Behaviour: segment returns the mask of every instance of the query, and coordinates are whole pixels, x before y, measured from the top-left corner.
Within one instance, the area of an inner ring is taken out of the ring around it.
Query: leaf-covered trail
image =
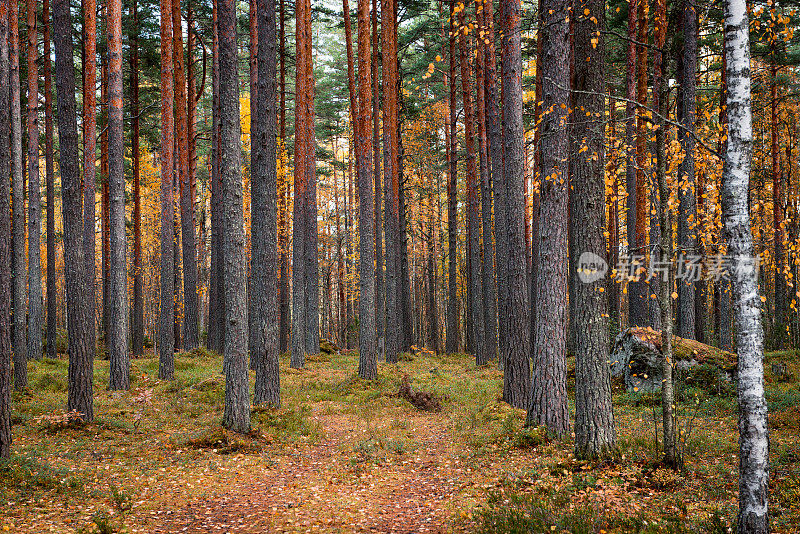
[[[403,533],[452,531],[455,511],[451,505],[457,496],[464,473],[443,419],[440,415],[426,414],[407,418],[408,434],[423,438],[414,444],[414,450],[401,454],[390,449],[402,446],[368,436],[372,429],[358,429],[359,421],[355,417],[339,414],[315,417],[322,425],[325,438],[316,444],[297,448],[274,458],[274,465],[261,473],[249,476],[221,495],[196,501],[178,510],[164,509],[150,512],[152,533],[185,532],[220,532],[243,533],[275,531],[348,532],[354,531]]]

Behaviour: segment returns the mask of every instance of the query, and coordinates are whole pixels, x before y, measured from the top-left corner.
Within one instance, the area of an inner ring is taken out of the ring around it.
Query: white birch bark
[[[763,382],[763,332],[752,236],[747,200],[751,161],[752,135],[750,61],[747,8],[745,0],[725,0],[725,49],[728,87],[727,102],[729,125],[723,172],[722,197],[724,232],[733,265],[732,280],[735,321],[737,325],[738,384],[740,448],[740,467],[738,533],[768,533],[768,445],[767,412]]]

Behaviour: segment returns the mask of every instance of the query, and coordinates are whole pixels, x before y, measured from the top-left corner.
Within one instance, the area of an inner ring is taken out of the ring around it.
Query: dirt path
[[[385,450],[384,444],[374,443],[374,451],[370,448],[372,441],[359,431],[351,417],[338,415],[318,418],[324,428],[325,438],[317,444],[293,450],[274,459],[274,467],[248,478],[221,495],[197,501],[177,510],[163,509],[150,512],[148,531],[160,534],[180,532],[195,533],[218,532],[240,533],[273,532],[385,532],[390,533],[447,532],[452,530],[453,509],[450,505],[463,481],[460,461],[454,454],[452,441],[441,418],[429,416],[413,420],[413,433],[423,439],[414,443],[414,449],[400,454]]]

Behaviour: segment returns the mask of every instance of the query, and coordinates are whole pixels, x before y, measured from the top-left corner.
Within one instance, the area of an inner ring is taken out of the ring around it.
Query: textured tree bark
[[[682,462],[677,448],[675,415],[673,407],[675,402],[674,395],[673,372],[675,365],[673,358],[673,328],[671,294],[675,279],[674,270],[671,265],[673,255],[672,226],[669,203],[669,192],[667,182],[666,125],[663,119],[668,113],[667,93],[664,86],[664,74],[667,70],[662,52],[665,44],[668,24],[666,0],[657,0],[655,17],[655,40],[656,50],[654,57],[653,105],[658,114],[656,121],[656,175],[658,191],[658,232],[661,264],[668,266],[666,276],[661,275],[658,297],[660,301],[661,344],[662,358],[661,367],[662,383],[661,387],[662,425],[664,440],[664,464],[675,468],[680,467]]]
[[[258,11],[257,0],[249,0],[249,19],[248,68],[250,111],[250,163],[249,167],[251,192],[255,190],[254,183],[258,182],[256,167],[260,140],[257,122],[258,118],[258,49],[259,45],[258,24]],[[255,279],[254,266],[259,261],[254,258],[256,252],[263,253],[265,235],[257,235],[251,231],[250,242],[250,259],[248,285],[248,329],[249,369],[255,371],[258,358],[263,355],[263,329],[261,325],[262,315],[260,309],[261,301],[258,297],[256,286],[260,285],[263,281]],[[256,204],[251,193],[251,230],[256,227],[263,231],[263,221],[265,217],[264,202],[257,208],[262,212],[255,215]],[[254,243],[258,239],[263,240],[258,244]],[[260,246],[262,251],[257,250]],[[255,219],[260,217],[261,221]]]
[[[386,222],[386,359],[387,363],[396,363],[402,344],[402,291],[400,250],[399,191],[398,146],[397,141],[398,109],[396,19],[393,0],[381,0],[381,29],[383,100],[383,133],[384,187]]]
[[[214,28],[213,44],[212,99],[212,180],[211,203],[211,243],[209,329],[209,347],[220,354],[224,349],[225,327],[225,304],[223,287],[223,267],[224,259],[222,243],[222,215],[221,211],[222,195],[222,185],[220,175],[220,157],[219,134],[220,121],[219,94],[220,73],[219,64],[219,37],[217,29],[217,22],[218,16],[217,3],[213,3],[212,16]]]
[[[769,444],[767,422],[767,408],[764,396],[763,373],[763,331],[756,273],[752,267],[732,279],[734,313],[736,324],[736,351],[738,355],[737,388],[739,402],[740,464],[738,529],[740,533],[767,533],[769,529],[768,500],[768,456]],[[746,1],[742,0],[726,0],[724,21],[725,31],[724,49],[727,63],[727,94],[728,134],[723,168],[722,201],[724,233],[728,246],[728,252],[739,265],[753,265],[755,260],[747,199],[751,164],[752,138],[749,26]]]
[[[773,64],[770,68],[771,75],[770,80],[771,89],[770,108],[771,151],[773,190],[773,236],[774,274],[774,310],[772,339],[776,349],[781,349],[785,347],[787,306],[787,285],[784,273],[785,257],[784,247],[785,235],[783,228],[784,207],[783,202],[783,185],[784,181],[780,167],[780,158],[778,148],[778,122],[777,65]],[[787,147],[787,151],[792,150]]]
[[[473,349],[477,364],[482,365],[491,359],[487,352],[484,337],[485,320],[483,306],[484,300],[480,234],[481,228],[480,209],[478,195],[475,141],[475,111],[473,106],[469,56],[473,56],[468,50],[464,9],[459,14],[459,42],[462,97],[464,112],[466,164],[466,186],[467,202],[465,207],[468,212],[467,221],[467,240],[469,244],[468,251],[470,258],[470,277],[468,290],[471,294],[471,305],[469,311],[472,317],[472,331]]]
[[[79,165],[77,124],[71,14],[68,0],[55,0],[53,6],[53,36],[55,52],[55,72],[57,96],[57,117],[59,133],[59,164],[62,186],[62,205],[65,251],[64,257],[68,307],[70,311],[67,315],[67,327],[69,358],[68,379],[68,410],[75,410],[81,413],[84,421],[90,421],[94,419],[92,392],[94,349],[90,344],[91,318],[88,314],[87,301],[88,297],[85,253],[82,242],[83,220]]]
[[[570,258],[575,313],[571,320],[574,333],[575,366],[575,441],[576,457],[584,459],[609,459],[616,451],[616,438],[608,361],[609,348],[608,331],[608,308],[605,278],[583,280],[591,266],[584,255],[591,253],[601,260],[605,255],[605,148],[605,79],[604,58],[605,4],[603,0],[575,0],[572,7],[575,14],[574,48],[575,68],[573,83],[573,109],[580,109],[583,117],[573,123],[573,149],[577,150],[570,164],[572,214],[570,219],[573,248],[580,256]]]
[[[39,141],[38,108],[39,95],[38,84],[38,71],[37,4],[35,0],[26,0],[27,16],[27,36],[28,115],[27,119],[28,151],[29,214],[28,237],[29,244],[28,261],[28,323],[29,331],[27,353],[28,359],[42,359],[42,284],[40,247],[41,239],[41,189],[39,159]]]
[[[161,20],[160,27],[161,69],[160,77],[161,99],[161,189],[160,193],[161,203],[160,247],[161,257],[159,326],[158,333],[159,367],[159,379],[174,379],[174,343],[173,326],[174,304],[174,230],[173,165],[174,155],[173,151],[174,141],[174,82],[173,78],[171,0],[161,0],[160,5]]]
[[[496,268],[496,287],[498,331],[497,342],[501,368],[504,366],[506,336],[508,291],[507,282],[507,192],[502,173],[503,152],[502,139],[502,129],[499,118],[498,103],[500,99],[497,88],[493,2],[484,2],[485,42],[485,77],[486,119],[489,148],[488,155],[489,187],[493,190],[494,206],[494,221]]]
[[[131,135],[133,172],[134,222],[133,294],[132,345],[134,358],[144,354],[144,310],[142,268],[141,217],[141,198],[139,142],[140,130],[139,105],[139,80],[138,41],[139,27],[138,4],[137,0],[133,0],[131,9],[133,28],[130,40],[130,57],[131,67],[130,78],[132,129]]]
[[[259,0],[257,5],[258,29],[258,84],[256,92],[257,100],[254,149],[255,161],[251,192],[252,211],[251,294],[251,309],[258,314],[255,322],[251,321],[251,328],[256,327],[256,336],[251,331],[251,339],[257,343],[251,348],[251,357],[255,362],[255,387],[254,404],[267,404],[280,407],[280,389],[278,360],[279,346],[278,335],[279,323],[278,310],[277,177],[277,111],[276,54],[277,36],[275,0]]]
[[[87,265],[87,286],[90,296],[87,300],[88,312],[93,327],[90,331],[90,345],[96,347],[96,328],[94,328],[96,281],[96,264],[95,260],[96,236],[96,209],[95,205],[96,179],[96,149],[97,109],[96,92],[97,64],[96,60],[97,52],[96,38],[97,34],[97,6],[95,0],[87,0],[83,5],[85,43],[84,44],[83,87],[83,122],[82,127],[84,150],[83,156],[84,178],[83,194],[84,218],[83,243]],[[104,98],[102,104],[106,105],[108,101]]]
[[[639,237],[637,233],[637,207],[640,203],[637,176],[636,128],[637,114],[636,102],[637,94],[637,52],[636,47],[639,4],[642,0],[630,0],[628,8],[628,37],[626,83],[626,93],[627,101],[625,114],[626,118],[625,140],[626,144],[626,171],[627,213],[626,220],[628,248],[627,253],[631,256],[644,254],[644,243],[639,241]],[[628,283],[628,320],[629,326],[647,326],[649,322],[648,313],[647,293],[645,283],[638,281]]]
[[[620,241],[619,224],[619,200],[618,196],[619,188],[617,174],[618,159],[615,152],[610,158],[610,173],[612,177],[612,190],[608,198],[609,209],[608,224],[609,231],[607,264],[612,267],[617,265],[619,260],[619,245]],[[620,298],[620,286],[616,279],[609,276],[607,285],[609,312],[609,320],[611,327],[612,336],[621,329]],[[609,146],[616,152],[616,141],[617,137],[616,124],[616,101],[609,98],[609,113],[610,131],[612,138],[609,142]]]
[[[13,296],[13,332],[14,370],[14,389],[21,390],[28,386],[27,369],[27,296],[26,255],[25,179],[23,167],[20,76],[20,51],[18,2],[11,1],[8,17],[10,34],[9,38],[10,80],[11,145],[12,203],[12,236],[13,254],[12,258]]]
[[[240,126],[236,21],[236,2],[232,0],[220,0],[218,4],[217,30],[219,41],[219,63],[220,73],[228,73],[219,79],[220,127],[219,140],[220,162],[220,176],[223,188],[222,210],[223,216],[224,275],[223,282],[225,301],[225,335],[224,352],[227,363],[225,376],[226,380],[223,426],[235,432],[245,433],[250,431],[250,403],[248,382],[247,345],[247,290],[245,254],[245,242],[241,170]]]
[[[455,81],[456,71],[456,57],[455,53],[456,39],[456,33],[455,0],[450,0],[449,61],[449,123],[447,127],[449,131],[450,155],[447,186],[448,204],[448,295],[446,341],[446,352],[451,354],[459,351],[459,312],[457,288],[458,229],[457,210],[457,171],[456,128],[456,85]]]
[[[0,458],[10,458],[12,438],[11,427],[11,403],[10,398],[12,363],[11,330],[11,255],[10,251],[11,231],[11,221],[7,215],[11,210],[10,185],[9,179],[2,179],[0,183],[0,213],[7,214],[0,218]],[[10,173],[10,153],[11,149],[8,133],[10,129],[9,76],[10,69],[9,48],[9,0],[0,0],[0,131],[7,133],[0,135],[0,176],[8,177]],[[49,1],[45,0],[45,7]]]
[[[313,334],[309,331],[311,322],[309,301],[312,297],[311,285],[314,278],[311,272],[317,265],[309,266],[308,257],[316,257],[316,217],[313,226],[310,213],[316,214],[315,196],[314,111],[314,87],[312,57],[311,0],[300,0],[296,6],[296,58],[295,137],[295,152],[294,185],[295,193],[293,227],[293,274],[292,295],[293,299],[291,368],[302,368]]]
[[[733,335],[731,307],[732,291],[730,281],[722,279],[715,284],[715,289],[717,305],[715,311],[715,327],[718,337],[720,349],[733,350]],[[728,126],[727,117],[727,63],[726,54],[722,53],[722,66],[719,101],[719,121],[722,131],[718,141],[718,152],[722,153],[724,149]],[[721,189],[722,184],[721,178],[717,185]],[[723,49],[726,35],[723,31]]]
[[[683,0],[682,21],[683,44],[680,79],[681,83],[679,94],[680,117],[681,127],[678,131],[678,135],[684,155],[678,171],[678,188],[679,210],[677,225],[678,229],[677,237],[679,257],[696,254],[696,223],[697,215],[695,193],[694,130],[695,126],[697,51],[697,13],[694,0]],[[684,338],[695,339],[695,281],[684,277],[678,284],[677,335]]]
[[[498,349],[497,334],[497,290],[494,265],[495,257],[492,217],[493,210],[492,187],[490,179],[490,165],[486,121],[486,45],[484,39],[479,37],[476,43],[476,86],[477,118],[480,153],[480,194],[482,234],[481,252],[482,260],[482,281],[484,324],[484,357],[488,361],[496,358]],[[485,32],[484,7],[478,8],[476,3],[476,21],[481,31]]]
[[[46,205],[46,220],[47,242],[46,246],[47,262],[46,288],[47,300],[47,334],[46,338],[47,352],[49,358],[56,358],[57,318],[56,259],[55,230],[55,192],[53,138],[52,83],[51,60],[50,27],[50,0],[43,0],[43,36],[44,46],[43,50],[44,84],[45,146]]]
[[[108,327],[109,332],[108,349],[110,364],[109,390],[127,390],[130,386],[127,329],[127,282],[125,212],[125,182],[123,162],[124,153],[122,56],[122,23],[121,0],[108,0],[109,99],[108,114],[109,150],[109,210],[110,232],[111,321]]]
[[[107,349],[109,341],[108,326],[111,319],[111,297],[110,254],[109,179],[108,140],[108,116],[107,112],[108,94],[108,73],[107,40],[101,40],[100,60],[101,64],[101,119],[104,115],[105,125],[101,130],[100,138],[101,150],[101,162],[100,166],[101,182],[101,206],[102,250],[101,267],[103,320],[101,337]],[[107,10],[108,2],[103,2],[101,9],[103,19],[107,20]],[[96,328],[91,335],[94,343],[96,336]],[[94,305],[91,301],[88,305],[93,309]]]
[[[525,219],[523,159],[524,155],[524,134],[522,116],[522,90],[521,77],[522,71],[520,29],[520,0],[502,0],[502,24],[503,136],[504,154],[503,177],[507,190],[507,235],[508,243],[507,254],[508,320],[506,324],[506,344],[504,386],[504,400],[516,408],[527,408],[530,395],[530,369],[528,359],[530,355],[530,311],[525,248]]]
[[[178,177],[180,185],[180,204],[181,238],[183,269],[183,346],[185,350],[191,350],[199,345],[198,318],[196,243],[194,208],[189,174],[187,90],[182,33],[181,0],[173,0],[171,9],[173,25],[172,31],[175,93],[175,139],[177,147]]]
[[[555,436],[564,436],[568,431],[569,422],[566,377],[567,278],[568,274],[567,239],[567,221],[568,177],[566,168],[568,141],[566,124],[569,101],[569,71],[563,68],[563,58],[568,57],[568,0],[546,0],[541,7],[546,30],[542,35],[542,55],[540,63],[543,78],[542,97],[544,113],[541,119],[541,144],[540,220],[548,222],[539,226],[538,239],[536,332],[533,356],[532,394],[526,422],[528,426],[545,425]]]
[[[375,246],[372,154],[372,141],[370,129],[373,108],[372,96],[370,30],[370,9],[369,0],[358,0],[358,79],[359,91],[356,139],[356,155],[359,207],[358,211],[359,221],[359,376],[364,379],[372,380],[377,378],[375,270]]]
[[[357,140],[359,124],[358,125],[357,97],[355,81],[351,26],[349,4],[348,0],[343,0],[343,16],[344,20],[346,49],[350,123],[353,131],[353,142],[348,144],[348,163],[347,170],[344,176],[346,185],[345,204],[345,255],[347,288],[346,319],[343,330],[344,334],[344,346],[350,349],[350,335],[353,322],[353,304],[354,292],[350,286],[353,275],[350,265],[353,255],[351,223],[351,215],[354,203],[353,192],[353,158],[355,151],[353,145]]]
[[[283,166],[282,181],[279,187],[279,240],[280,262],[280,326],[279,339],[280,353],[286,352],[288,348],[290,323],[289,262],[288,248],[289,244],[289,225],[288,200],[290,195],[288,175],[288,164],[286,150],[286,105],[285,96],[286,92],[285,37],[285,0],[280,0],[280,29],[279,44],[280,66],[280,129],[282,168]]]
[[[377,340],[377,357],[382,358],[384,354],[386,326],[385,322],[386,314],[383,251],[382,194],[381,157],[379,100],[379,39],[377,17],[377,0],[372,0],[371,20],[372,32],[371,44],[372,48],[371,68],[372,74],[372,130],[373,138],[372,142],[374,174],[374,232],[375,254],[375,297]]]

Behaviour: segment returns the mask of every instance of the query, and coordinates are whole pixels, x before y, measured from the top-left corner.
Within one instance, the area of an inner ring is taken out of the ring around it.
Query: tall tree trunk
[[[377,378],[375,282],[375,248],[372,153],[372,139],[370,132],[372,113],[371,49],[370,44],[370,0],[358,0],[358,68],[359,94],[356,139],[356,150],[359,208],[358,212],[359,220],[359,377],[370,380]]]
[[[101,153],[101,163],[100,168],[102,187],[101,185],[102,251],[101,278],[103,282],[102,297],[103,314],[102,335],[104,345],[107,350],[109,343],[109,326],[111,319],[111,292],[110,257],[111,253],[110,242],[110,216],[108,139],[109,141],[108,122],[108,92],[109,88],[108,55],[108,44],[107,39],[102,39],[100,45],[101,77],[101,118],[105,121],[100,135]],[[108,2],[103,2],[101,10],[103,20],[107,23]],[[96,345],[96,331],[94,318],[92,315],[92,336],[93,346]],[[93,315],[95,295],[90,303],[90,311]],[[104,29],[101,34],[107,37],[107,33]]]
[[[280,33],[279,40],[280,74],[280,149],[282,169],[281,183],[279,187],[279,240],[280,262],[280,321],[279,344],[280,353],[285,353],[288,347],[290,325],[289,260],[289,215],[288,211],[290,191],[289,192],[288,163],[286,148],[286,92],[285,13],[285,0],[280,0]]]
[[[374,228],[375,258],[375,298],[377,338],[377,357],[381,359],[384,355],[386,324],[385,289],[384,279],[383,248],[382,195],[381,158],[379,100],[379,40],[377,20],[377,0],[372,0],[371,22],[372,30],[372,53],[371,60],[372,82],[372,128],[373,138],[372,142],[374,174]]]
[[[174,81],[173,77],[171,0],[160,0],[160,37],[161,59],[160,87],[161,91],[161,190],[160,245],[161,259],[160,282],[160,298],[158,339],[159,361],[159,379],[174,379],[174,352],[175,348],[173,330],[174,300],[174,228],[173,224],[174,214],[173,181],[174,111]]]
[[[458,229],[457,210],[457,161],[456,138],[456,86],[455,81],[457,60],[455,52],[457,27],[455,13],[456,0],[450,0],[449,61],[449,111],[448,116],[449,124],[445,127],[449,129],[450,157],[448,171],[447,193],[448,197],[448,295],[446,341],[446,352],[451,354],[459,351],[459,312],[457,288]]]
[[[180,210],[183,269],[183,344],[185,350],[191,350],[199,345],[198,319],[199,311],[197,289],[196,243],[194,207],[189,174],[189,161],[188,116],[187,105],[195,105],[187,103],[187,90],[182,33],[181,0],[173,0],[172,4],[174,81],[175,87],[175,139],[177,146],[177,155],[180,189]]]
[[[310,280],[313,277],[306,259],[312,254],[316,257],[316,239],[310,239],[311,230],[310,201],[315,191],[311,182],[315,182],[314,125],[314,87],[312,57],[311,11],[310,0],[300,0],[296,6],[296,86],[295,109],[295,144],[293,242],[293,279],[292,290],[293,298],[291,367],[302,369],[308,349],[308,339],[311,335],[308,331],[312,321],[309,316]],[[314,247],[314,251],[305,251],[310,246]]]
[[[480,154],[480,194],[482,234],[481,254],[482,258],[482,280],[484,323],[484,357],[492,360],[497,357],[497,290],[494,265],[495,256],[492,227],[492,214],[493,210],[492,187],[490,180],[490,170],[489,152],[486,123],[485,51],[486,47],[484,39],[478,39],[476,43],[476,90],[477,114]],[[478,26],[485,35],[484,11],[483,7],[478,8],[476,3],[476,17]]]
[[[678,174],[678,188],[679,212],[677,221],[679,258],[686,262],[696,255],[696,229],[697,215],[695,195],[694,129],[695,125],[697,54],[697,13],[694,0],[684,0],[682,12],[683,47],[681,61],[679,101],[681,126],[678,135],[684,155]],[[685,276],[676,276],[679,280],[678,284],[677,335],[684,338],[695,339],[695,280]]]
[[[11,402],[10,398],[12,363],[11,328],[11,255],[10,251],[11,231],[10,218],[7,216],[11,209],[10,184],[9,180],[11,148],[7,133],[10,129],[9,76],[10,69],[9,52],[9,2],[15,0],[0,0],[0,131],[5,132],[0,138],[0,175],[7,178],[0,181],[0,213],[4,214],[0,219],[0,458],[10,458],[12,438],[11,429]],[[47,13],[48,0],[44,0],[44,9]]]
[[[248,329],[249,369],[255,371],[258,359],[264,354],[262,321],[263,317],[260,309],[261,301],[257,292],[263,281],[256,278],[254,270],[261,267],[256,265],[264,259],[255,257],[259,255],[264,256],[266,235],[257,235],[252,230],[265,231],[264,224],[266,213],[264,200],[255,198],[263,191],[256,191],[255,183],[260,183],[256,168],[260,147],[258,119],[258,55],[259,37],[257,0],[249,0],[249,60],[248,65],[250,112],[250,166],[251,212],[250,261],[248,283]],[[262,170],[262,180],[264,175]]]
[[[97,9],[95,0],[86,0],[83,6],[85,40],[84,45],[83,86],[83,137],[84,151],[83,155],[84,177],[84,229],[83,240],[87,264],[87,269],[89,298],[87,302],[89,316],[94,327],[96,301],[96,264],[95,260],[96,250],[96,213],[95,202],[96,180],[96,147],[97,103],[96,99],[97,55],[96,37],[97,33]],[[96,347],[96,328],[90,329],[90,342],[92,347]],[[103,105],[107,104],[104,98]]]
[[[507,231],[507,283],[508,291],[504,385],[504,400],[516,408],[527,408],[530,395],[530,371],[528,359],[530,355],[530,311],[525,246],[524,161],[524,133],[522,115],[522,94],[521,75],[522,71],[520,25],[520,14],[521,8],[519,0],[502,0],[502,55],[503,141],[504,149],[503,180],[506,185]]]
[[[59,135],[59,165],[62,187],[62,206],[65,250],[64,261],[68,307],[70,311],[67,315],[67,331],[69,356],[67,409],[81,412],[84,421],[90,421],[94,419],[92,389],[94,349],[90,344],[91,318],[88,314],[87,298],[88,299],[85,251],[82,240],[83,220],[79,164],[77,122],[75,91],[75,76],[73,60],[72,25],[69,0],[55,0],[53,6],[53,36],[55,52],[55,72],[57,96],[57,116]]]
[[[626,220],[628,247],[627,254],[632,257],[644,255],[644,234],[639,235],[637,223],[639,214],[637,207],[642,203],[638,186],[636,133],[637,111],[636,103],[637,95],[637,33],[639,4],[644,0],[630,0],[628,7],[628,37],[626,83],[626,128],[625,132],[626,156],[626,173],[627,211]],[[633,326],[645,326],[649,323],[646,284],[640,280],[633,280],[628,285],[628,325]]]
[[[219,37],[217,29],[218,10],[216,1],[212,9],[212,17],[214,29],[213,43],[212,104],[212,160],[211,225],[210,299],[209,312],[209,347],[220,354],[224,351],[225,328],[225,302],[223,288],[223,269],[224,259],[222,243],[222,214],[221,210],[222,196],[222,186],[220,174],[220,157],[219,134],[220,121],[219,94],[220,73],[219,64]]]
[[[40,247],[41,239],[41,192],[39,158],[39,137],[38,114],[39,91],[38,86],[38,73],[37,2],[33,0],[26,0],[27,16],[27,59],[28,91],[28,116],[27,120],[28,142],[29,221],[28,232],[29,249],[28,256],[28,300],[29,314],[28,359],[42,359],[42,284]]]
[[[771,87],[770,110],[771,149],[773,191],[773,244],[774,266],[774,310],[772,339],[776,349],[783,349],[785,345],[784,341],[786,336],[787,296],[787,286],[784,271],[785,258],[784,245],[785,237],[783,227],[784,208],[783,203],[783,177],[781,173],[778,146],[777,72],[778,68],[774,63],[770,68],[771,77],[770,82]],[[791,160],[787,157],[787,162]]]
[[[755,269],[746,270],[732,280],[735,321],[737,326],[736,345],[738,357],[737,388],[739,402],[740,464],[738,529],[740,533],[765,533],[769,531],[768,501],[768,449],[767,408],[764,396],[763,375],[763,330]],[[746,2],[742,0],[725,0],[725,48],[728,90],[727,109],[729,120],[726,150],[723,170],[722,201],[724,232],[728,245],[728,253],[738,265],[754,265],[755,259],[748,206],[748,196],[752,143],[750,75],[749,27]]]
[[[353,160],[354,152],[352,142],[348,146],[348,164],[345,176],[346,187],[345,202],[345,225],[346,247],[345,258],[347,274],[347,298],[344,346],[351,349],[350,336],[353,321],[353,308],[352,304],[353,292],[350,288],[350,282],[352,278],[350,263],[353,252],[352,247],[351,214],[353,207]],[[347,0],[343,0],[343,16],[344,20],[346,49],[350,123],[352,127],[354,142],[357,142],[358,131],[357,116],[357,98],[355,82],[351,24],[350,17],[349,4]]]
[[[276,57],[277,34],[275,0],[259,0],[257,5],[258,27],[258,75],[255,141],[252,145],[255,152],[254,174],[251,189],[252,209],[251,300],[259,303],[250,308],[258,313],[257,322],[251,322],[257,329],[256,346],[251,348],[251,353],[255,358],[255,404],[280,405],[280,388],[278,359],[279,349],[278,333],[279,323],[278,310],[277,177],[277,110]]]
[[[140,131],[139,106],[139,58],[138,43],[139,25],[138,4],[137,0],[133,0],[131,9],[134,28],[130,41],[130,58],[131,66],[130,81],[132,126],[131,139],[132,147],[134,212],[133,214],[134,232],[133,275],[133,314],[132,340],[134,358],[144,354],[144,314],[142,264],[141,207],[140,160],[140,145],[139,141]]]
[[[123,116],[122,43],[122,27],[121,0],[109,0],[108,7],[109,93],[108,118],[109,146],[109,213],[110,229],[111,321],[108,327],[109,335],[108,351],[110,362],[109,390],[127,390],[130,386],[127,329],[127,283],[125,209],[125,180],[123,164],[124,153]]]
[[[581,255],[570,259],[575,314],[571,318],[574,335],[575,365],[575,439],[576,457],[609,459],[616,451],[616,435],[613,412],[609,366],[607,362],[609,353],[607,295],[602,289],[608,284],[603,277],[593,276],[592,269],[602,264],[605,254],[605,146],[604,96],[605,92],[605,2],[601,0],[575,0],[572,7],[575,14],[574,57],[587,59],[575,62],[573,85],[573,109],[580,109],[585,118],[572,125],[573,147],[581,153],[570,161],[571,202],[572,210],[570,219],[573,250],[580,251]]]
[[[528,426],[545,425],[555,436],[565,436],[569,423],[566,384],[566,348],[568,259],[567,254],[567,203],[569,188],[567,165],[568,136],[565,127],[569,102],[569,71],[563,68],[563,58],[568,57],[569,2],[565,0],[544,0],[541,7],[545,25],[542,37],[542,56],[539,62],[543,79],[542,93],[543,109],[550,111],[541,118],[541,152],[540,219],[548,222],[539,226],[538,236],[537,287],[538,292],[536,317],[548,319],[537,321],[533,357],[533,372],[530,405],[526,421]]]
[[[383,133],[384,185],[386,224],[386,359],[388,363],[396,362],[402,346],[402,293],[400,247],[399,192],[400,186],[397,134],[398,118],[396,21],[394,0],[381,0],[381,29],[383,100]]]
[[[223,215],[223,245],[225,259],[223,281],[225,300],[225,335],[224,352],[227,363],[223,426],[235,432],[245,433],[250,431],[250,403],[248,382],[247,345],[247,298],[243,204],[241,172],[240,121],[236,24],[236,2],[232,0],[221,0],[218,4],[217,28],[219,40],[219,63],[220,73],[227,73],[219,79],[220,127],[219,139],[220,163],[220,173],[223,189],[222,207]]]
[[[46,249],[47,257],[47,279],[46,283],[47,303],[47,352],[49,358],[56,358],[57,318],[56,261],[55,226],[55,190],[53,145],[54,143],[52,97],[51,49],[50,38],[50,0],[43,0],[43,35],[44,45],[43,64],[44,68],[45,136],[45,164],[47,211],[46,215],[47,241]]]
[[[497,304],[495,311],[498,322],[498,342],[501,368],[504,364],[505,344],[507,332],[507,305],[508,299],[507,274],[507,193],[502,174],[503,153],[502,138],[502,128],[499,118],[498,106],[499,98],[496,81],[496,67],[493,2],[484,2],[484,20],[486,41],[483,42],[485,58],[485,78],[486,118],[489,149],[488,154],[488,164],[489,187],[493,190],[494,206],[494,220],[496,267],[497,265],[496,292]]]
[[[673,330],[671,294],[675,278],[671,264],[673,255],[672,232],[672,224],[669,205],[669,192],[667,184],[666,125],[663,118],[667,115],[668,106],[667,95],[664,84],[664,75],[667,70],[662,52],[665,44],[668,24],[666,0],[658,0],[656,5],[655,24],[655,40],[656,50],[654,58],[653,106],[658,114],[656,120],[656,173],[658,192],[658,211],[660,263],[667,266],[667,272],[661,275],[659,292],[662,354],[662,385],[661,390],[662,412],[662,426],[664,438],[664,463],[669,466],[680,467],[681,461],[677,447],[673,375],[674,363],[672,359]]]
[[[12,238],[13,250],[12,265],[13,287],[13,335],[14,367],[14,389],[21,390],[28,386],[27,367],[27,298],[26,253],[25,180],[23,168],[20,75],[20,50],[18,2],[11,0],[8,17],[10,33],[9,43],[10,73],[10,91],[12,166]]]
[[[620,241],[619,226],[619,200],[618,196],[619,188],[617,175],[618,161],[616,153],[616,141],[617,137],[616,126],[616,100],[609,99],[610,130],[612,138],[609,143],[613,152],[611,156],[610,169],[612,180],[611,192],[608,199],[609,207],[608,227],[609,231],[607,263],[611,266],[617,266],[619,259],[619,245]],[[612,337],[621,330],[620,317],[620,287],[617,279],[609,277],[607,285],[609,312],[609,319]]]
[[[466,34],[467,26],[465,22],[464,9],[459,14],[459,42],[462,96],[464,112],[466,163],[466,187],[467,199],[466,208],[468,212],[467,239],[469,244],[470,266],[470,285],[468,289],[471,293],[472,334],[474,354],[478,365],[486,364],[491,358],[487,352],[484,337],[485,318],[483,308],[484,300],[480,235],[481,224],[478,192],[475,141],[475,112],[472,101],[469,57],[473,54],[467,51],[468,46]]]
[[[731,351],[733,350],[733,331],[731,315],[732,301],[732,292],[730,279],[721,279],[715,284],[716,302],[717,300],[715,326],[720,348]],[[727,115],[727,59],[723,51],[722,60],[722,66],[719,102],[719,122],[722,129],[718,141],[718,152],[722,153],[724,149],[728,126]],[[726,35],[723,31],[723,48]],[[717,186],[721,189],[722,185],[721,179]],[[724,252],[719,249],[719,253]]]

